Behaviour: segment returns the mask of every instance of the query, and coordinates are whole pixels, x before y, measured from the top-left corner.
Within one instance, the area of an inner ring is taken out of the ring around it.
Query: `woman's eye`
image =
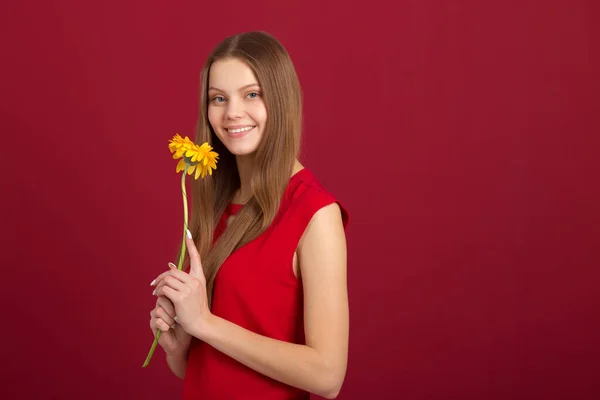
[[[256,92],[252,92],[247,95],[251,98],[257,98],[259,95],[260,94]]]
[[[216,96],[212,99],[216,102],[219,103],[225,101],[224,97],[220,96]]]

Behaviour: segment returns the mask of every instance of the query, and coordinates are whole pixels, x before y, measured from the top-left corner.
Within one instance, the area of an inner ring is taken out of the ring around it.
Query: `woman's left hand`
[[[164,296],[170,299],[175,308],[176,320],[187,333],[200,338],[202,331],[206,330],[211,314],[208,305],[206,286],[206,282],[199,254],[189,231],[186,240],[186,245],[190,259],[190,270],[189,274],[183,271],[178,270],[176,266],[170,263],[170,269],[157,277],[155,282],[156,288],[153,293],[157,296]]]

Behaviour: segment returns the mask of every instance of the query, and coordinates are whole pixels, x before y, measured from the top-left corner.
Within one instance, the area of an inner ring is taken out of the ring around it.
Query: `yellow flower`
[[[169,147],[174,159],[181,158],[176,168],[176,172],[185,171],[190,175],[195,172],[195,180],[200,176],[204,178],[207,173],[212,176],[212,170],[216,168],[216,163],[219,156],[207,142],[199,146],[186,137],[182,138],[178,133],[169,142]],[[182,245],[177,268],[182,271],[184,255],[186,248],[186,232],[188,228],[188,211],[187,196],[184,173],[181,178],[181,189],[183,201],[184,223],[184,230],[182,240]],[[161,335],[162,330],[156,330],[155,337],[146,359],[142,367],[146,367],[152,358]]]
[[[169,142],[169,149],[173,155],[174,159],[182,158],[177,165],[176,172],[185,171],[190,175],[195,172],[195,180],[199,177],[204,178],[207,174],[212,175],[213,169],[216,169],[216,163],[219,156],[207,142],[199,146],[190,140],[187,136],[183,138],[177,133]]]

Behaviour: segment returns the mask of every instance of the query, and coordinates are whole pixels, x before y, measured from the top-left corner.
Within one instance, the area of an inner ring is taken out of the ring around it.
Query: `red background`
[[[171,260],[182,232],[179,181],[166,142],[175,132],[192,136],[197,112],[198,75],[205,58],[215,44],[229,34],[256,29],[268,30],[282,41],[293,57],[305,92],[305,163],[353,214],[348,234],[351,337],[349,368],[340,399],[445,399],[590,398],[600,395],[599,373],[598,266],[600,260],[598,135],[599,130],[598,4],[591,1],[419,1],[350,3],[346,1],[310,2],[161,2],[157,1],[95,2],[46,0],[2,2],[0,116],[3,145],[2,174],[2,388],[10,399],[179,398],[182,383],[169,373],[160,350],[147,370],[140,368],[153,339],[147,322],[154,302],[149,283]]]

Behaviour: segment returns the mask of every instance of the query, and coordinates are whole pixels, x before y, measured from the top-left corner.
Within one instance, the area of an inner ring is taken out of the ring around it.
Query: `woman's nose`
[[[244,112],[242,103],[234,100],[229,102],[226,112],[226,117],[229,119],[237,119],[242,117]]]

